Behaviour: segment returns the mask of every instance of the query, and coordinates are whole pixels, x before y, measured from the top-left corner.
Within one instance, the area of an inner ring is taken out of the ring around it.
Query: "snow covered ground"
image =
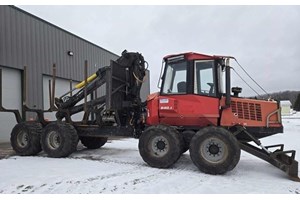
[[[283,194],[300,194],[300,183],[289,180],[285,173],[265,162],[249,154],[242,152],[241,159],[236,168],[227,174],[215,176],[202,173],[193,164],[187,151],[171,169],[158,169],[147,166],[143,161],[138,152],[138,140],[132,139],[125,139],[123,140],[114,140],[106,144],[103,148],[96,150],[89,150],[79,147],[79,151],[73,153],[70,157],[57,159],[52,158],[48,158],[42,153],[34,157],[23,157],[15,156],[0,160],[0,194],[35,193],[45,194],[78,193],[110,193],[117,194],[124,193],[131,194],[150,193],[159,194],[163,193],[208,194],[228,193],[232,194],[247,194],[251,193],[258,194]],[[284,143],[287,149],[293,149],[297,150],[296,158],[300,162],[300,112],[295,118],[283,119],[286,133],[273,136],[262,140],[265,145]]]

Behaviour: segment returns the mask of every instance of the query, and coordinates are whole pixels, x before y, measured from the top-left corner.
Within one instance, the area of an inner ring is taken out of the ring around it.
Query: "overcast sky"
[[[131,6],[17,6],[87,40],[119,55],[125,48],[129,51],[141,52],[150,65],[151,82],[151,92],[158,91],[157,85],[162,59],[165,55],[192,51],[200,53],[216,55],[233,55],[255,80],[269,92],[288,90],[300,90],[300,6],[169,6]],[[233,74],[233,86],[241,86],[243,90],[242,96],[255,95],[238,77]],[[232,63],[238,72],[248,80],[236,64]],[[263,92],[251,83],[259,93]]]

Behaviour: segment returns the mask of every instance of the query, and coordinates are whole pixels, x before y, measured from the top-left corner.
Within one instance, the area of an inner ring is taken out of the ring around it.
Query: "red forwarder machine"
[[[149,95],[146,101],[142,102],[140,96],[140,91],[148,64],[140,53],[136,53],[124,51],[119,59],[112,61],[110,65],[99,69],[96,73],[89,77],[87,75],[87,61],[85,65],[84,81],[61,97],[55,98],[55,65],[53,69],[53,79],[50,88],[50,110],[33,109],[26,106],[26,94],[23,100],[23,118],[18,110],[9,110],[3,107],[0,101],[0,111],[14,113],[18,123],[13,129],[11,135],[11,144],[17,155],[28,156],[36,155],[42,150],[50,157],[66,157],[75,151],[79,141],[89,149],[97,149],[104,145],[109,137],[133,137],[139,139],[138,149],[142,158],[150,167],[167,168],[173,165],[185,151],[189,150],[191,159],[201,172],[212,174],[223,174],[235,168],[239,161],[241,149],[253,155],[266,161],[285,172],[293,181],[299,181],[298,174],[298,163],[295,159],[295,150],[285,151],[283,144],[268,146],[263,146],[259,139],[283,132],[279,102],[272,100],[261,100],[242,98],[238,96],[241,91],[239,87],[231,88],[231,69],[229,62],[234,57],[222,56],[213,56],[196,53],[185,53],[167,56],[163,58],[160,92]],[[104,84],[106,94],[88,101],[86,96],[92,93]],[[44,117],[44,112],[56,112],[57,121],[47,121]],[[25,115],[28,111],[36,113],[36,121],[26,121]],[[72,121],[71,116],[80,112],[83,112],[83,119],[79,121]],[[26,77],[23,86],[26,92]],[[79,90],[73,96],[72,93],[75,89]],[[0,90],[1,99],[2,101],[2,91]],[[84,103],[78,103],[84,99]]]

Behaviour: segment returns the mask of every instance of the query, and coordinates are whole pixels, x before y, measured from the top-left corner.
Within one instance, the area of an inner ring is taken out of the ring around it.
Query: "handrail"
[[[276,113],[278,113],[278,123],[281,123],[281,116],[279,116],[280,114],[280,108],[270,113],[267,117],[267,128],[269,128],[270,121],[270,117]]]

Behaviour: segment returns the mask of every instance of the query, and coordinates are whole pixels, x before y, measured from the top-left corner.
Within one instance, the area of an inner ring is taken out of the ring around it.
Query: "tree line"
[[[270,93],[271,98],[277,100],[290,100],[290,101],[292,104],[293,109],[297,111],[300,111],[300,91],[282,91],[278,92]],[[257,97],[257,99],[268,99],[269,96],[267,95],[261,95],[261,97]]]

